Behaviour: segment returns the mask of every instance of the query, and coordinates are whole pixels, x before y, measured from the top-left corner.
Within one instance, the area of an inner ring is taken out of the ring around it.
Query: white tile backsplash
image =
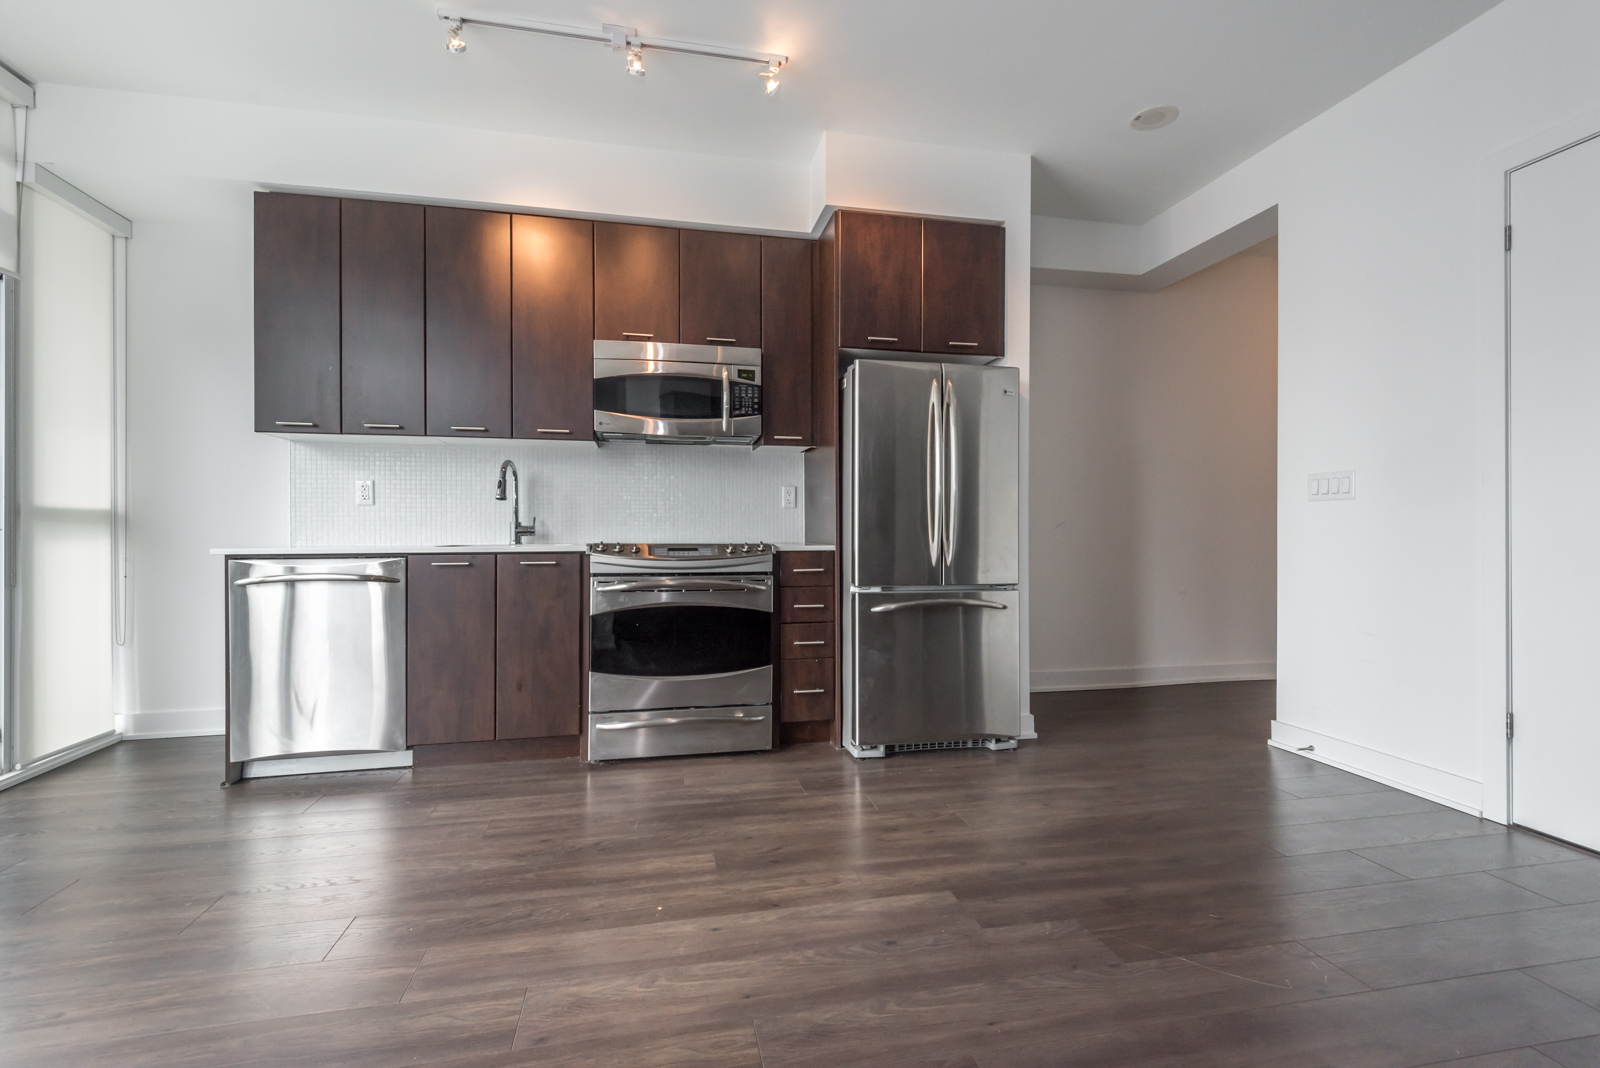
[[[537,543],[584,543],[601,540],[714,542],[721,541],[791,543],[804,541],[804,508],[782,509],[782,486],[798,486],[804,499],[803,455],[798,449],[713,447],[541,442],[501,440],[494,443],[416,442],[335,439],[290,442],[289,483],[290,538],[292,547],[480,544],[507,541],[511,503],[493,500],[500,462],[510,458],[520,471],[523,517],[537,516]],[[373,480],[375,503],[370,506],[357,505],[357,483]]]

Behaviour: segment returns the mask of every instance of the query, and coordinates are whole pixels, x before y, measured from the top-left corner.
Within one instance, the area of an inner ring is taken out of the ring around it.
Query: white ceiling
[[[627,0],[624,7],[569,0],[480,0],[462,6],[478,12],[590,27],[621,21],[642,33],[791,55],[778,96],[765,98],[752,65],[647,51],[647,77],[627,78],[620,57],[598,45],[468,26],[464,55],[447,54],[435,0],[49,0],[0,0],[0,59],[31,80],[289,106],[708,153],[800,161],[809,158],[823,129],[939,144],[1029,153],[1034,157],[1034,211],[1039,214],[1140,224],[1488,9],[1497,0],[990,0],[983,4],[950,0]],[[1148,106],[1171,103],[1183,113],[1171,128],[1146,134],[1128,129],[1130,116]]]

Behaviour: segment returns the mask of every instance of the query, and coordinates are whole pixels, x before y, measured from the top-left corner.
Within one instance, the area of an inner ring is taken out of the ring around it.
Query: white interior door
[[[1600,547],[1600,265],[1600,140],[1599,136],[1515,171],[1511,176],[1510,332],[1510,498],[1512,774],[1512,819],[1517,824],[1591,848],[1600,849]]]

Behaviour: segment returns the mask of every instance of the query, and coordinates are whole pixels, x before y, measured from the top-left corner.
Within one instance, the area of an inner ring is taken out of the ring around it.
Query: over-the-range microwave
[[[594,342],[594,436],[599,441],[610,440],[707,444],[752,445],[761,435],[761,349],[747,347],[598,340]]]

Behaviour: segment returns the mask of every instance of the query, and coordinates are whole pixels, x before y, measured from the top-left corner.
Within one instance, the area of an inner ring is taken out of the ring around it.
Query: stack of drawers
[[[778,553],[779,633],[780,655],[777,685],[780,735],[783,741],[823,741],[829,737],[834,716],[836,664],[835,555],[832,551],[802,551]]]

